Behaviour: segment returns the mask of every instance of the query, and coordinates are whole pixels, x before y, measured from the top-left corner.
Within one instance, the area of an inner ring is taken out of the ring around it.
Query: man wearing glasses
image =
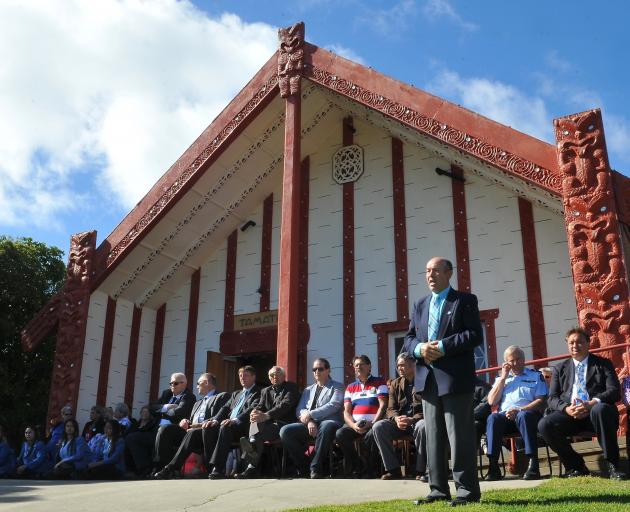
[[[270,369],[268,374],[271,385],[262,390],[260,401],[250,414],[249,436],[240,437],[240,444],[243,456],[249,463],[247,468],[241,473],[236,475],[237,478],[256,478],[259,474],[259,464],[264,442],[279,440],[279,434],[281,427],[293,421],[295,408],[299,399],[299,393],[297,384],[286,380],[285,370],[279,366],[275,366]]]
[[[343,424],[342,410],[343,406],[343,385],[330,377],[330,362],[323,358],[318,358],[313,363],[312,370],[315,382],[304,390],[296,410],[298,422],[283,426],[280,432],[280,437],[285,448],[297,468],[299,476],[315,479],[322,478],[323,474],[322,462],[328,454],[336,432]],[[307,444],[314,439],[315,445],[313,456],[309,466],[309,461],[305,454]]]

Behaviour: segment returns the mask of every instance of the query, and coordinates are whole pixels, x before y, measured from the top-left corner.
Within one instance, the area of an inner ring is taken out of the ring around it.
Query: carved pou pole
[[[304,40],[305,30],[303,21],[286,28],[281,28],[278,32],[279,42],[278,65],[278,80],[281,97],[285,98],[291,95],[299,94],[301,77],[304,66]]]
[[[628,281],[624,262],[620,228],[605,140],[601,112],[597,109],[567,116],[554,120],[559,167],[562,177],[563,204],[571,268],[573,276],[578,317],[580,325],[590,333],[592,347],[605,347],[630,341],[630,311]],[[603,354],[611,359],[621,376],[627,374],[630,362],[620,350]]]

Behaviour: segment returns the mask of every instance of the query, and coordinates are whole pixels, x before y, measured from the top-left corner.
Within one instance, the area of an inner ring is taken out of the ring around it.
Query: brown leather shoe
[[[392,470],[388,471],[381,476],[381,480],[394,480],[401,479],[402,475],[400,469],[396,470]]]

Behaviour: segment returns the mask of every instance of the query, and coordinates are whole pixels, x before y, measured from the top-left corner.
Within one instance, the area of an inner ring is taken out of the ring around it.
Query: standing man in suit
[[[249,463],[244,472],[236,475],[237,478],[256,478],[259,474],[259,463],[265,441],[278,441],[281,427],[293,421],[295,408],[299,399],[299,393],[297,384],[286,380],[285,370],[279,366],[275,366],[270,369],[268,374],[271,385],[262,389],[259,403],[253,410],[250,415],[249,435],[240,438],[240,445],[243,456]]]
[[[160,428],[155,442],[156,465],[163,468],[154,474],[155,479],[169,479],[175,476],[191,453],[199,453],[203,452],[202,427],[206,418],[210,418],[217,413],[230,397],[226,392],[218,393],[216,387],[216,377],[210,373],[204,373],[199,376],[197,383],[197,389],[200,399],[194,405],[189,419],[182,419],[178,425],[172,424]]]
[[[409,330],[402,350],[412,354],[417,358],[415,381],[415,389],[423,396],[423,408],[427,438],[427,461],[429,469],[430,494],[422,500],[416,500],[418,504],[450,499],[447,450],[450,443],[454,480],[458,495],[450,502],[454,506],[480,501],[480,492],[476,463],[475,426],[473,412],[473,395],[475,387],[475,373],[474,348],[482,343],[483,335],[476,296],[452,289],[449,283],[453,272],[451,261],[441,257],[434,257],[426,264],[426,280],[431,293],[414,304]]]
[[[187,380],[185,374],[177,372],[171,375],[168,389],[163,392],[159,400],[148,405],[152,414],[159,422],[159,428],[173,424],[177,425],[182,419],[189,417],[195,402],[195,395],[187,387]],[[126,437],[125,444],[140,477],[147,477],[156,472],[152,470],[152,464],[155,436],[153,432],[133,432]]]
[[[202,434],[205,459],[209,468],[213,468],[208,477],[210,480],[226,478],[225,472],[227,459],[232,442],[248,434],[250,423],[250,414],[260,401],[260,389],[256,384],[256,371],[254,367],[247,365],[238,370],[239,380],[242,386],[241,390],[234,391],[226,404],[203,425]]]
[[[567,331],[566,341],[571,358],[558,365],[553,373],[548,402],[551,412],[540,420],[538,428],[544,439],[557,454],[567,470],[567,477],[575,477],[589,474],[583,459],[571,446],[571,441],[566,437],[585,430],[595,432],[607,463],[610,478],[620,480],[626,477],[619,469],[619,448],[617,440],[617,432],[619,424],[619,414],[615,404],[620,398],[620,384],[611,361],[589,353],[590,340],[587,331],[577,327]]]
[[[323,358],[318,358],[313,362],[312,371],[316,382],[305,389],[302,394],[296,412],[299,422],[283,426],[280,432],[280,437],[284,446],[295,465],[300,476],[318,479],[323,477],[322,462],[328,454],[336,432],[343,425],[343,407],[344,389],[342,383],[333,380],[330,376],[330,364],[328,360]],[[305,453],[309,439],[315,439],[315,448],[310,465]]]

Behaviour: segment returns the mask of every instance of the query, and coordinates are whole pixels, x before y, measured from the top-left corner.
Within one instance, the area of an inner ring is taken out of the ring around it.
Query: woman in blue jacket
[[[51,465],[46,448],[43,442],[39,440],[37,430],[31,426],[27,426],[25,430],[25,440],[22,445],[20,453],[18,457],[17,464],[16,473],[18,477],[29,478],[37,478],[48,471]]]
[[[91,479],[119,479],[124,475],[125,471],[124,453],[125,443],[121,436],[121,429],[119,423],[115,420],[109,420],[105,423],[104,430],[106,439],[103,444],[101,452],[96,454],[96,460],[88,464],[86,478]]]
[[[4,426],[0,425],[0,478],[5,478],[14,474],[16,463],[14,450],[10,446],[6,438]]]
[[[79,427],[77,421],[73,419],[69,419],[64,422],[64,431],[58,456],[58,460],[53,469],[51,476],[53,478],[76,478],[77,474],[87,469],[88,464],[90,460],[90,452],[86,442],[79,434]]]

